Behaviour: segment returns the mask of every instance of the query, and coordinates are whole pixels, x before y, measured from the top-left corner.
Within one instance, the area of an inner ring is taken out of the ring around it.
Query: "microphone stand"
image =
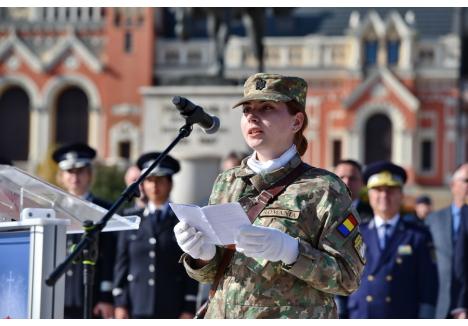
[[[188,137],[191,133],[193,128],[193,124],[198,122],[193,116],[183,116],[186,120],[186,124],[179,129],[179,134],[171,143],[157,158],[150,166],[135,182],[128,186],[107,212],[97,223],[93,224],[93,222],[88,220],[83,223],[85,231],[79,243],[73,249],[73,250],[60,265],[59,264],[44,282],[49,286],[53,286],[69,267],[74,260],[80,258],[85,266],[84,273],[84,284],[85,288],[84,303],[84,318],[87,319],[91,318],[92,304],[93,278],[95,267],[95,263],[98,253],[98,241],[99,235],[109,220],[114,214],[126,201],[130,202],[135,197],[140,197],[139,186],[149,173],[162,161],[181,139]]]

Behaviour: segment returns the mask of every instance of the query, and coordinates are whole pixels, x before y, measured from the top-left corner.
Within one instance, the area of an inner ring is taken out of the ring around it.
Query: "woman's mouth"
[[[259,135],[260,134],[264,132],[259,128],[250,128],[248,131],[248,135],[253,136]]]

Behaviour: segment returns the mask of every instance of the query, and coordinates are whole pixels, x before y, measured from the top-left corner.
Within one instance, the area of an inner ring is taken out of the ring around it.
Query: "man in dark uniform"
[[[353,207],[356,208],[362,223],[369,221],[374,216],[371,208],[367,202],[363,201],[360,197],[363,186],[362,166],[357,161],[349,159],[340,160],[335,166],[334,172],[346,185],[350,191]],[[348,318],[347,301],[348,297],[346,296],[336,295],[335,299],[337,306],[339,319],[344,319]]]
[[[195,310],[196,296],[198,288],[197,282],[188,277],[182,264],[178,262],[182,252],[176,241],[173,229],[178,220],[170,208],[169,199],[172,188],[172,175],[178,172],[180,168],[178,161],[168,155],[155,170],[151,172],[143,182],[142,189],[148,201],[145,208],[128,209],[125,213],[131,215],[138,215],[142,217],[139,230],[119,232],[113,294],[116,305],[115,318],[193,318]],[[137,164],[143,173],[160,154],[153,152],[142,155],[138,160]]]
[[[373,214],[372,210],[367,202],[362,200],[361,196],[361,192],[363,187],[363,183],[362,166],[357,161],[349,159],[341,160],[336,164],[334,169],[334,173],[346,184],[350,191],[351,195],[353,201],[352,204],[358,212],[362,222],[366,222],[373,218]]]
[[[432,212],[432,198],[427,195],[419,195],[415,200],[415,208],[414,206],[415,214],[416,216],[419,220],[424,221],[428,215]]]
[[[361,284],[358,290],[349,296],[348,308],[350,318],[433,318],[435,313],[435,306],[437,298],[437,271],[432,244],[432,239],[428,230],[411,219],[402,218],[399,213],[403,197],[403,187],[407,177],[405,170],[399,166],[383,161],[369,165],[364,173],[364,179],[369,190],[369,201],[374,213],[373,219],[367,223],[362,224],[360,228],[366,247],[365,257],[367,261],[361,280]]]
[[[87,145],[82,143],[76,143],[59,147],[52,155],[55,162],[59,165],[58,182],[65,190],[74,195],[107,209],[111,206],[106,202],[96,197],[90,192],[93,176],[92,162],[96,155],[96,151]],[[106,232],[100,234],[99,243],[99,255],[96,266],[95,273],[93,295],[93,315],[96,317],[109,318],[113,318],[113,305],[112,290],[113,268],[115,257],[115,246],[116,242],[114,234]],[[84,298],[83,285],[83,265],[79,263],[71,266],[66,273],[65,290],[65,309],[64,314],[65,318],[83,318],[83,302]],[[67,235],[67,246],[68,248],[73,244],[77,244],[80,240],[81,234]]]

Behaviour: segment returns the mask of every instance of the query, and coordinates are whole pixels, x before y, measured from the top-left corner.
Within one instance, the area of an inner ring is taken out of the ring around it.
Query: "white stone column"
[[[67,8],[65,7],[59,7],[58,10],[58,21],[62,22],[66,21],[66,12]]]
[[[38,109],[34,108],[30,110],[30,121],[29,144],[29,154],[28,161],[38,162],[40,159],[39,155],[40,151],[40,127],[39,114]]]
[[[97,149],[102,148],[99,140],[103,141],[105,136],[104,128],[103,127],[99,125],[100,119],[99,110],[91,108],[89,111],[89,120],[88,141],[90,146]]]
[[[36,22],[37,21],[41,21],[43,17],[44,8],[40,7],[36,7],[38,8],[33,8],[32,11],[31,20]],[[1,13],[0,16],[1,18]]]
[[[71,7],[69,8],[70,12],[70,22],[76,22],[78,19],[78,8],[76,7]]]
[[[46,20],[49,21],[49,22],[54,21],[54,13],[57,8],[53,7],[49,7],[47,8],[46,9]]]
[[[416,161],[414,156],[415,152],[414,144],[415,142],[414,137],[414,133],[408,130],[401,129],[396,132],[401,134],[400,138],[401,146],[399,151],[401,156],[397,162],[404,166],[413,166]],[[395,148],[391,150],[395,152],[399,149],[394,147]],[[397,140],[397,137],[393,138]]]
[[[350,37],[349,41],[350,45],[350,49],[349,55],[350,53],[349,60],[349,68],[355,70],[359,69],[361,61],[361,45],[360,40],[356,37]]]
[[[89,13],[89,7],[82,7],[81,10],[81,21],[86,22],[90,20]]]
[[[288,67],[290,60],[290,48],[288,45],[284,44],[283,44],[278,48],[279,54],[279,61],[277,64],[282,67]]]
[[[362,136],[359,132],[353,131],[349,131],[347,134],[346,138],[347,138],[345,143],[346,145],[344,148],[344,157],[356,160],[363,163],[364,159],[363,147],[361,144],[362,140]]]
[[[53,143],[52,138],[52,113],[46,109],[38,108],[34,108],[31,112],[31,118],[30,147],[30,152],[29,159],[34,162],[32,164],[38,163],[44,160],[47,154],[48,146]]]
[[[180,160],[181,168],[180,172],[174,176],[174,185],[171,197],[172,200],[177,203],[191,203],[201,205],[206,205],[214,182],[219,172],[220,162],[220,158],[195,158],[193,159],[184,159]]]
[[[399,64],[401,69],[408,70],[411,68],[412,60],[412,43],[410,38],[409,37],[405,37],[401,39],[400,52]]]
[[[101,10],[101,7],[93,7],[92,10],[92,21],[97,22],[99,22],[101,18],[100,14]]]

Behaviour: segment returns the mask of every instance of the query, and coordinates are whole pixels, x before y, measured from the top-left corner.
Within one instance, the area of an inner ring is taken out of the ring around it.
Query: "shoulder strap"
[[[302,163],[284,177],[278,181],[269,188],[261,191],[261,192],[257,198],[256,203],[248,210],[247,214],[252,224],[262,210],[289,185],[310,168],[306,163]]]
[[[303,162],[284,177],[267,189],[262,191],[257,198],[256,203],[248,210],[247,215],[252,223],[253,223],[262,210],[288,186],[311,167]],[[208,299],[199,309],[196,314],[195,318],[199,319],[203,318],[207,310],[209,302],[214,296],[220,281],[235,252],[235,247],[231,246],[225,248],[223,256],[220,263],[210,290]]]

